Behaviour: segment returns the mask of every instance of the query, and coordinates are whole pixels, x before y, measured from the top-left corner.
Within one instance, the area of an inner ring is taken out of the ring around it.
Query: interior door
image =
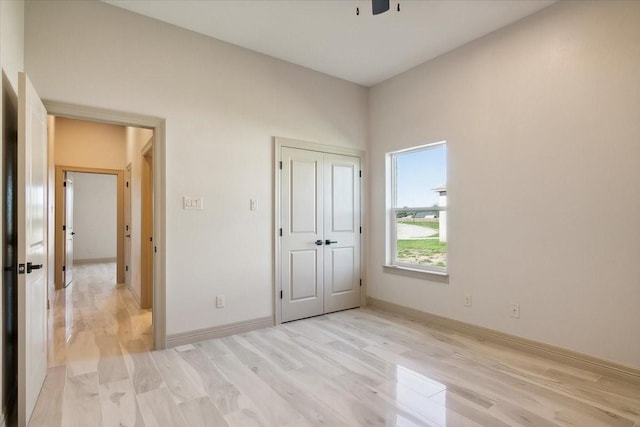
[[[74,195],[73,172],[65,172],[65,253],[64,278],[65,287],[71,283],[73,279],[74,246],[74,235],[75,235],[73,222],[74,210]]]
[[[323,153],[284,147],[281,152],[282,165],[281,184],[281,211],[282,219],[281,266],[282,302],[281,313],[283,322],[318,315],[324,313],[323,268],[323,251],[324,247],[323,236]]]
[[[360,305],[360,164],[360,159],[355,157],[329,154],[324,154],[324,242],[324,271],[325,313],[357,307]]]
[[[18,115],[18,184],[17,188],[18,244],[18,426],[25,426],[29,419],[47,372],[46,333],[46,273],[45,268],[47,251],[46,236],[46,209],[47,139],[46,110],[26,75],[20,72],[18,98],[19,102]]]
[[[141,176],[141,277],[141,297],[140,304],[141,308],[146,309],[152,308],[153,294],[153,256],[154,252],[153,233],[153,160],[152,151],[150,148],[147,152],[143,154]]]
[[[131,288],[131,215],[131,164],[128,164],[125,171],[124,206],[125,237],[125,246],[124,250],[125,254],[125,284]]]
[[[360,158],[287,147],[283,147],[281,151],[282,166],[281,181],[281,215],[282,233],[281,250],[282,322],[360,306]]]

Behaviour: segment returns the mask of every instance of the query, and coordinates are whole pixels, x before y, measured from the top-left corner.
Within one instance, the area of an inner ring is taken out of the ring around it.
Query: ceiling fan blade
[[[390,1],[388,0],[372,0],[372,7],[373,15],[375,15],[383,13],[389,10],[390,6]]]

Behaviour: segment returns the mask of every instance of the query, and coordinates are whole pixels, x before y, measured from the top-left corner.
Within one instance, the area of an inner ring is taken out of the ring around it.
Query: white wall
[[[130,184],[131,192],[131,227],[130,231],[131,257],[129,268],[131,280],[130,286],[138,301],[140,301],[141,293],[141,214],[141,177],[142,149],[149,141],[153,135],[153,131],[146,129],[126,127],[126,163],[131,165],[131,180]]]
[[[117,251],[116,243],[117,221],[117,175],[83,173],[74,172],[73,176],[74,192],[74,233],[74,260],[79,261],[113,259],[115,262]]]
[[[372,297],[562,347],[640,368],[640,342],[637,338],[640,321],[640,119],[640,2],[560,2],[552,7],[374,87],[370,95],[371,151],[371,216],[372,226],[368,292]],[[383,273],[385,238],[385,203],[383,189],[385,152],[445,139],[448,143],[448,200],[450,284],[446,285]],[[521,319],[509,318],[510,302],[521,304]],[[465,293],[473,294],[473,308],[463,307]]]
[[[4,0],[0,2],[0,63],[16,93],[18,88],[18,73],[24,70],[24,12],[25,6],[24,1],[18,0]]]
[[[122,10],[102,2],[28,2],[26,6],[25,67],[43,98],[166,118],[166,188],[167,330],[169,334],[273,315],[273,181],[273,135],[364,149],[367,136],[368,93],[365,88]],[[182,211],[182,195],[203,196],[205,209],[201,211]],[[216,294],[226,294],[227,308],[215,309]],[[258,201],[259,211],[248,211],[251,197]]]

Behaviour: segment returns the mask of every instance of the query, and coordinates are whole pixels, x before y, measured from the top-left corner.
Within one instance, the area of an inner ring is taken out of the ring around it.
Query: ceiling
[[[110,4],[318,71],[365,86],[371,86],[551,5],[556,0],[400,0],[400,12],[395,11],[399,0],[391,0],[391,9],[384,14],[373,16],[371,12],[371,2],[367,0],[153,0],[144,1],[123,0],[102,0]],[[360,7],[360,15],[356,16],[356,7]]]

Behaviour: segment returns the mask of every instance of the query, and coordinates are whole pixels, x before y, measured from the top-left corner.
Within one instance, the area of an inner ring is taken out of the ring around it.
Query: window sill
[[[385,273],[397,274],[398,275],[425,280],[442,283],[449,284],[449,276],[447,272],[430,271],[401,266],[393,265],[383,265],[382,268]]]

